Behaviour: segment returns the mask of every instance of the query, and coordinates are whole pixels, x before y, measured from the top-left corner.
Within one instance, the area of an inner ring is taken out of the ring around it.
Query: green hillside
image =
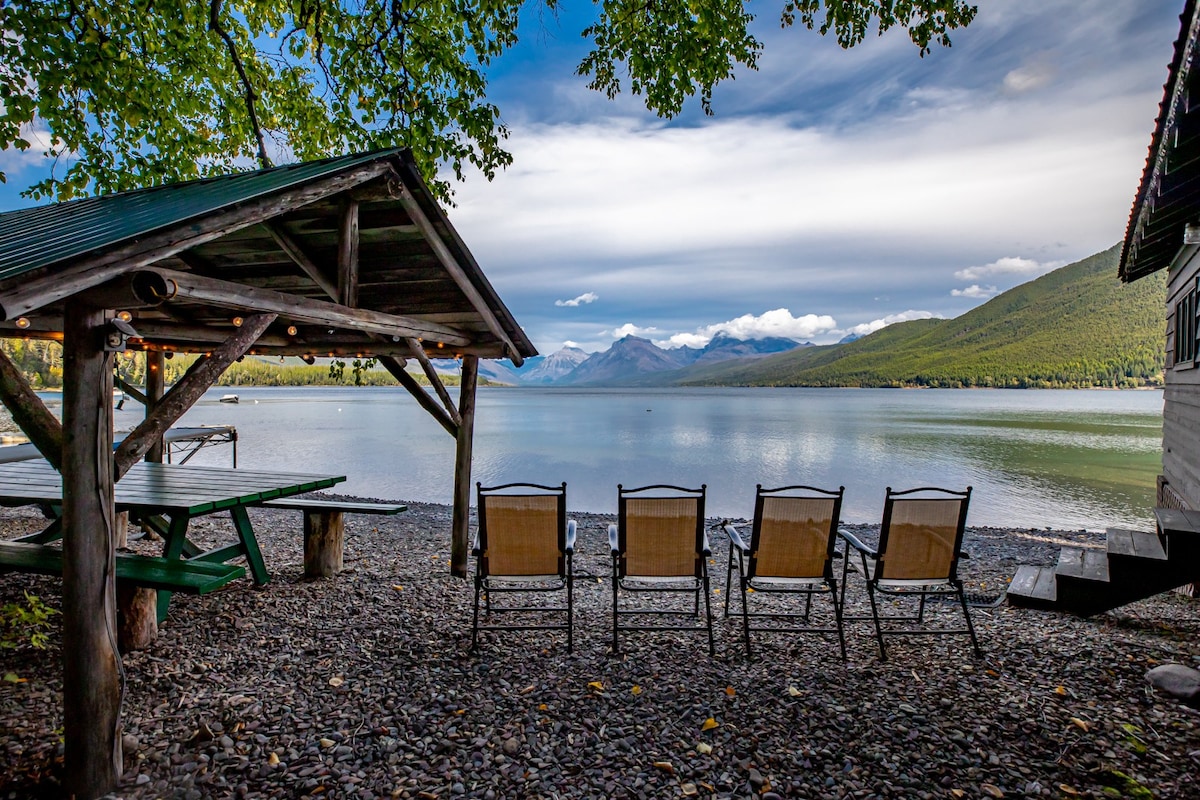
[[[1165,272],[1125,285],[1117,279],[1118,246],[1017,287],[953,320],[921,320],[895,324],[851,343],[802,349],[739,364],[719,364],[674,375],[676,385],[1066,388],[1089,387],[1130,387],[1161,384],[1164,364],[1164,333]]]

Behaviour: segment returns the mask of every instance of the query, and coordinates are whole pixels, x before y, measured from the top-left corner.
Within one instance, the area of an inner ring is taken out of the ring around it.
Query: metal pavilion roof
[[[148,349],[203,350],[229,332],[240,312],[273,311],[280,317],[255,348],[260,353],[338,355],[388,352],[402,356],[419,345],[437,357],[463,353],[520,360],[536,352],[427,188],[408,150],[391,149],[114,194],[0,214],[0,335],[47,335],[61,332],[64,301],[123,277],[150,275],[172,289],[165,301],[136,308],[134,325],[143,336],[133,344]],[[348,280],[345,263],[354,264]]]

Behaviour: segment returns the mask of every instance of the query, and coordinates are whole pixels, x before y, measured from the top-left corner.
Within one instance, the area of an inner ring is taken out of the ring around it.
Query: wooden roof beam
[[[191,274],[161,268],[153,270],[176,285],[174,299],[202,303],[235,310],[270,312],[292,321],[378,334],[399,339],[414,337],[431,339],[458,347],[470,345],[473,341],[459,330],[409,317],[386,314],[365,309],[356,309],[336,304]]]
[[[272,221],[264,225],[272,237],[288,257],[332,299],[337,299],[337,286],[325,276],[319,267],[307,254],[299,243],[284,229],[282,225]]]
[[[519,367],[523,362],[523,357],[465,271],[451,253],[435,228],[407,186],[401,186],[399,198],[409,216],[421,231],[441,263],[467,298],[472,306],[482,317],[488,329],[499,341],[503,342],[513,363]]]
[[[336,299],[340,304],[353,308],[358,307],[359,289],[359,205],[356,200],[348,199],[341,209],[338,237],[338,281]]]
[[[420,364],[427,378],[437,393],[448,414],[456,425],[460,425],[461,421],[458,410],[450,397],[446,388],[420,343],[414,339],[409,339],[408,342],[414,355]]]

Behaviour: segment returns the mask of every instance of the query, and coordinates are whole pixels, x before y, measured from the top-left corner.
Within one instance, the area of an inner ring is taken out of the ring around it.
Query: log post
[[[469,547],[469,524],[473,435],[478,367],[478,356],[465,354],[463,358],[459,403],[460,423],[458,427],[452,517],[451,573],[457,577],[466,578]]]
[[[304,514],[304,577],[309,578],[333,577],[343,569],[344,515],[341,511],[316,511],[306,510]]]
[[[147,417],[156,408],[163,397],[165,390],[165,360],[164,353],[159,350],[146,351],[146,413]],[[145,458],[146,462],[162,463],[164,459],[164,446],[161,436],[147,452]]]
[[[126,653],[147,648],[157,637],[158,632],[157,615],[157,591],[127,582],[120,582],[116,590],[118,609],[118,640],[120,652]]]
[[[115,591],[113,441],[113,358],[102,349],[107,321],[105,313],[77,300],[68,301],[64,329],[63,446],[63,608],[62,613],[65,764],[64,787],[67,793],[78,798],[96,798],[115,789],[122,771],[120,705],[121,701],[120,662],[117,650]]]

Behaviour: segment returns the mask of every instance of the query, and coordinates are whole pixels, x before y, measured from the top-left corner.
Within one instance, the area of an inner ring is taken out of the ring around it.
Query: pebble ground
[[[831,635],[756,636],[756,658],[747,660],[736,619],[724,619],[727,539],[714,532],[712,573],[717,655],[711,658],[701,633],[643,633],[624,636],[621,655],[611,654],[611,597],[605,516],[579,515],[574,653],[561,633],[507,631],[485,634],[477,652],[470,653],[471,584],[448,575],[449,509],[415,502],[398,518],[347,517],[346,571],[331,580],[303,581],[300,514],[259,509],[252,516],[274,579],[262,588],[242,580],[208,597],[177,597],[153,647],[125,656],[124,771],[118,798],[762,798],[1200,798],[1200,713],[1151,692],[1143,673],[1161,662],[1200,662],[1200,617],[1194,600],[1170,593],[1089,619],[1006,607],[972,609],[985,654],[975,659],[965,636],[895,639],[882,663],[868,623],[848,623],[846,662]],[[60,637],[55,629],[49,649],[0,649],[0,674],[13,672],[21,682],[0,682],[0,798],[60,797],[62,712]],[[1102,546],[1102,533],[970,529],[963,574],[972,593],[996,595],[1021,563],[1053,564],[1061,545]],[[0,582],[0,606],[32,591],[57,607],[60,591],[57,579],[7,573]],[[15,536],[44,524],[31,508],[0,511],[0,537]],[[229,541],[229,523],[212,516],[194,523],[194,538],[213,543]],[[932,604],[932,621],[957,625],[962,614],[950,604]],[[866,594],[852,574],[847,613],[862,612]],[[813,614],[827,621],[827,606],[818,600]]]

